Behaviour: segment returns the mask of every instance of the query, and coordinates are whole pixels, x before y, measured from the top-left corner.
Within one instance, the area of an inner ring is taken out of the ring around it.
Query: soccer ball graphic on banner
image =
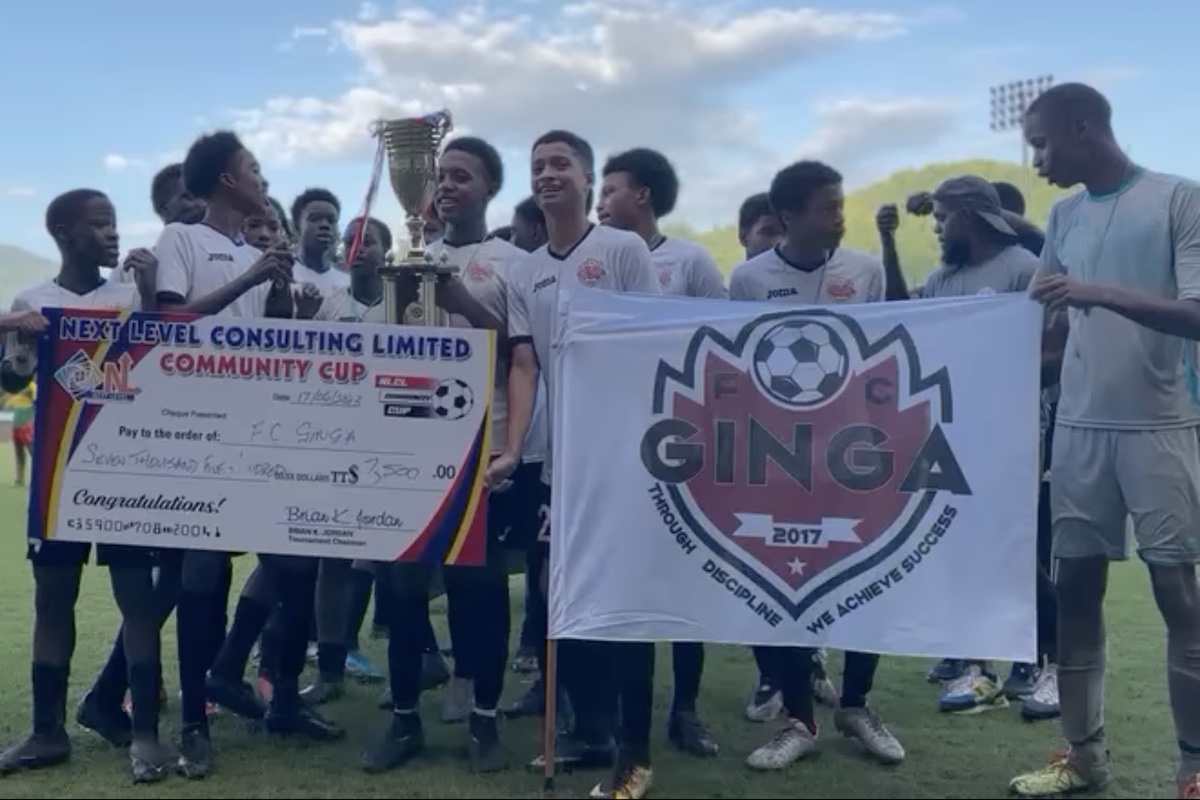
[[[845,344],[829,325],[809,319],[796,319],[783,322],[768,330],[756,347],[754,353],[754,372],[759,382],[769,395],[784,404],[795,407],[813,407],[834,397],[847,379],[849,368],[849,359]]]
[[[474,393],[470,386],[460,379],[452,378],[441,381],[434,391],[432,401],[433,414],[436,418],[450,420],[458,420],[468,415],[474,406]]]

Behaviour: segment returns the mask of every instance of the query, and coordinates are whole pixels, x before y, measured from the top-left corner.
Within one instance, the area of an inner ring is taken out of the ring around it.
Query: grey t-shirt
[[[777,248],[770,249],[736,266],[729,277],[729,297],[733,300],[756,301],[774,301],[797,305],[818,305],[883,301],[885,294],[885,281],[883,263],[877,258],[861,251],[839,247],[830,256],[824,265],[814,270],[801,269],[784,260]]]
[[[953,297],[1026,291],[1040,264],[1039,258],[1020,245],[1010,245],[988,260],[975,265],[957,266],[941,265],[929,275],[924,285],[922,296],[927,298],[942,297]]]
[[[556,344],[559,328],[559,295],[586,288],[625,292],[662,294],[649,250],[644,240],[637,234],[605,226],[594,226],[570,252],[560,255],[552,254],[545,245],[528,255],[510,271],[508,285],[508,332],[512,345],[531,341],[544,379],[541,387],[546,389],[546,417],[548,430],[552,432],[554,399],[552,373],[554,361],[553,348]],[[547,449],[542,479],[549,484],[553,451],[552,444]]]
[[[1063,273],[1083,283],[1107,285],[1163,300],[1200,300],[1200,184],[1172,175],[1143,171],[1118,191],[1097,197],[1082,191],[1057,202],[1049,215],[1040,273]],[[1183,358],[1184,339],[1157,332],[1103,308],[1082,309],[1069,309],[1070,326],[1063,363],[1057,421],[1061,426],[1142,431],[1200,426],[1200,412],[1190,398]]]

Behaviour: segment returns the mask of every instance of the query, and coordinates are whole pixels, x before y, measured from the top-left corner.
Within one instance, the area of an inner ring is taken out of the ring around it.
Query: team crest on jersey
[[[586,286],[594,287],[601,281],[605,274],[605,268],[601,262],[593,258],[589,258],[581,263],[577,271],[577,277],[580,282]]]
[[[494,274],[494,268],[490,262],[473,260],[467,265],[466,273],[469,279],[476,281],[487,280]]]
[[[915,343],[902,325],[872,341],[850,316],[819,309],[766,314],[744,326],[732,340],[707,326],[696,331],[680,364],[659,363],[653,398],[654,420],[641,442],[641,460],[680,523],[712,552],[704,571],[734,576],[742,591],[773,601],[796,621],[819,600],[866,571],[900,565],[920,539],[954,513],[950,497],[970,493],[969,484],[946,433],[953,421],[952,388],[946,368],[925,372]]]
[[[857,293],[856,285],[851,279],[841,276],[833,276],[828,281],[825,289],[825,293],[829,298],[835,302],[847,302],[854,298]]]
[[[665,266],[657,268],[657,277],[660,288],[665,289],[670,285],[673,273],[672,268]]]

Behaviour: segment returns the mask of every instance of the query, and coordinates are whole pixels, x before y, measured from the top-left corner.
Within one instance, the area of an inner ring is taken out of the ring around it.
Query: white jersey
[[[325,296],[313,319],[322,321],[384,323],[386,322],[382,300],[369,305],[361,302],[354,297],[349,286],[334,290]]]
[[[508,276],[517,262],[521,261],[527,254],[504,239],[495,238],[462,246],[449,245],[443,239],[429,246],[426,250],[435,261],[444,261],[458,268],[457,276],[479,303],[505,325],[509,323],[508,300]],[[497,348],[492,408],[492,451],[497,454],[506,448],[508,417],[507,382],[509,358],[505,348]],[[449,325],[457,327],[473,327],[467,319],[459,315],[448,315]]]
[[[202,223],[192,224],[173,223],[165,227],[154,249],[158,261],[157,288],[159,294],[174,294],[189,302],[204,298],[238,278],[252,267],[262,255],[261,251],[239,239],[232,239]],[[265,281],[246,292],[217,314],[217,316],[248,317],[263,317],[271,284]]]
[[[860,251],[840,247],[831,253],[825,263],[815,269],[807,270],[788,262],[783,256],[778,246],[737,265],[732,272],[729,283],[729,299],[749,301],[773,301],[797,305],[818,305],[883,301],[885,297],[884,265],[877,257]]]
[[[660,287],[663,294],[724,299],[728,296],[723,276],[708,250],[697,242],[674,238],[664,238],[651,252]]]
[[[49,280],[25,289],[16,295],[10,308],[13,312],[33,310],[40,312],[46,308],[138,310],[141,306],[140,299],[136,286],[132,283],[123,283],[107,280],[87,294],[79,295],[60,286],[56,280]],[[30,370],[36,367],[36,344],[22,342],[18,333],[12,332],[5,335],[4,360],[10,363],[16,358],[27,364]]]
[[[350,277],[348,273],[339,269],[332,267],[323,272],[318,272],[298,261],[293,264],[293,280],[296,285],[311,283],[321,292],[322,296],[327,297],[335,291],[350,286]]]
[[[547,429],[553,431],[552,349],[556,342],[560,295],[584,288],[655,294],[662,294],[651,254],[645,242],[639,235],[605,226],[593,226],[568,253],[555,254],[545,245],[526,256],[509,277],[508,298],[510,340],[512,344],[531,343],[541,369],[546,396]],[[548,446],[543,469],[543,480],[549,482],[553,452],[552,444]]]
[[[121,266],[114,268],[102,270],[106,280],[118,283],[135,283],[135,275],[133,270],[126,270]]]

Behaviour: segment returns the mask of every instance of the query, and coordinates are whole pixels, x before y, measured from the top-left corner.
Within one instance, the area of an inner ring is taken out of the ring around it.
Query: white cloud
[[[321,26],[294,26],[292,34],[292,38],[296,40],[323,37],[328,35],[328,28]]]
[[[741,200],[755,193],[766,191],[773,176],[781,167],[799,159],[815,159],[830,163],[841,171],[850,185],[861,183],[879,174],[877,161],[907,150],[935,145],[953,130],[958,117],[958,104],[948,100],[919,97],[878,100],[860,98],[826,101],[817,104],[814,130],[794,148],[749,161],[743,168],[712,175],[698,187],[689,186],[681,194],[678,214],[681,219],[711,221],[726,224],[732,221],[732,214]]]
[[[910,97],[879,101],[857,98],[826,102],[817,107],[818,126],[815,132],[799,149],[800,156],[836,163],[857,163],[884,149],[900,149],[930,145],[950,130],[957,117],[957,106],[947,100],[919,97]]]
[[[36,192],[34,188],[26,186],[11,186],[3,188],[3,194],[9,197],[18,198],[26,198],[35,196]]]
[[[115,172],[124,171],[132,169],[139,169],[145,166],[145,161],[141,159],[128,157],[120,154],[108,154],[104,156],[103,165],[106,170]]]
[[[552,127],[567,127],[587,137],[601,154],[637,145],[662,148],[676,163],[692,194],[734,179],[741,163],[809,154],[835,160],[869,160],[875,150],[905,146],[944,127],[950,118],[949,105],[916,97],[886,101],[844,100],[811,110],[815,130],[795,153],[778,153],[765,146],[760,121],[735,95],[769,76],[817,60],[836,49],[862,46],[906,34],[911,21],[892,13],[834,12],[786,4],[734,11],[720,0],[667,1],[635,0],[585,1],[563,4],[557,12],[494,11],[482,4],[435,12],[405,7],[386,19],[375,4],[364,4],[357,18],[330,25],[331,36],[360,60],[362,79],[338,97],[275,97],[258,107],[232,110],[233,121],[251,147],[269,164],[368,158],[373,146],[368,130],[376,118],[449,108],[457,130],[476,130],[500,147],[522,150],[539,134]],[[782,161],[763,167],[747,166],[745,172],[769,175]],[[797,99],[796,125],[804,130],[806,107]],[[723,199],[724,205],[740,203],[740,197]]]

